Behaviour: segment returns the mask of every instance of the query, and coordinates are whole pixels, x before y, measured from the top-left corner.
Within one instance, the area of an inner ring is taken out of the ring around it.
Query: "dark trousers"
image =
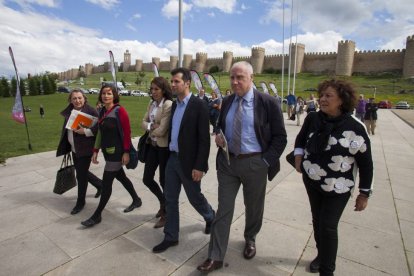
[[[217,110],[213,110],[215,111],[210,111],[210,122],[213,127],[213,132],[216,133],[218,132],[217,123],[220,112]]]
[[[95,219],[101,216],[101,214],[106,205],[109,200],[112,193],[112,185],[115,178],[121,183],[131,196],[134,201],[138,201],[139,198],[130,179],[126,175],[124,170],[121,166],[121,169],[117,171],[104,171],[103,175],[102,184],[102,192],[98,206],[92,217]]]
[[[181,185],[183,186],[190,203],[195,209],[204,219],[204,220],[209,222],[213,220],[214,216],[213,210],[207,200],[201,192],[200,182],[196,182],[191,179],[188,179],[184,174],[177,153],[171,152],[166,167],[166,183],[164,193],[165,191],[166,205],[166,223],[164,228],[165,240],[172,241],[177,241],[179,237],[179,196],[181,189]]]
[[[305,186],[308,194],[311,208],[314,232],[314,236],[320,259],[320,275],[332,275],[335,270],[335,266],[338,244],[338,226],[340,218],[347,203],[350,197],[350,192],[342,194],[337,194],[333,195],[324,193],[311,186],[312,185],[308,179],[304,177]]]
[[[149,147],[146,160],[145,161],[145,165],[143,177],[143,182],[156,197],[159,201],[162,208],[165,204],[165,198],[163,192],[165,185],[165,168],[168,160],[169,152],[168,147],[162,147],[154,146],[150,144]],[[159,180],[160,186],[154,179],[156,170],[159,165]]]
[[[90,183],[98,190],[102,188],[102,180],[89,171],[91,160],[91,156],[75,157],[77,156],[72,152],[72,156],[76,172],[76,176],[78,184],[78,196],[76,205],[81,206],[85,205],[85,199],[87,190],[88,182]]]

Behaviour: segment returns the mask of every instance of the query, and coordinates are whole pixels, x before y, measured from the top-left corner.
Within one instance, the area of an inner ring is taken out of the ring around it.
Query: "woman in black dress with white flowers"
[[[297,171],[302,173],[304,182],[308,195],[311,208],[314,233],[318,254],[310,265],[310,272],[318,272],[322,275],[333,275],[334,271],[338,244],[338,222],[356,184],[356,174],[359,170],[359,194],[356,198],[355,211],[361,211],[365,209],[373,186],[373,166],[370,140],[365,127],[359,120],[352,116],[352,112],[357,102],[356,93],[352,86],[347,82],[339,80],[329,80],[321,83],[318,88],[320,111],[309,113],[305,120],[304,124],[295,141],[295,166]]]

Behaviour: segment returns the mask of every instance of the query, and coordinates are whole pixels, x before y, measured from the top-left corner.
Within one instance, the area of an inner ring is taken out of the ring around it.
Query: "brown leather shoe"
[[[154,228],[161,228],[165,226],[166,220],[165,216],[161,216],[157,223],[154,225]]]
[[[255,242],[251,241],[247,241],[245,245],[245,248],[243,254],[245,259],[252,259],[256,254],[256,249]]]
[[[223,262],[221,261],[215,261],[211,259],[207,259],[204,263],[198,266],[197,269],[202,272],[206,272],[208,273],[221,268],[223,267]]]

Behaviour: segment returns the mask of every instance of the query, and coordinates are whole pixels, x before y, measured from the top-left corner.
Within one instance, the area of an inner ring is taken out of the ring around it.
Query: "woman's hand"
[[[99,161],[97,160],[98,154],[97,152],[94,152],[92,156],[92,163],[97,164],[99,164]]]
[[[159,124],[154,123],[152,124],[151,125],[151,130],[154,130],[158,128],[159,126]]]
[[[295,168],[298,173],[302,173],[301,169],[301,165],[303,157],[302,155],[296,155],[295,158]]]
[[[368,202],[368,198],[367,196],[363,194],[359,194],[356,199],[355,206],[355,207],[354,211],[363,211],[367,206]]]
[[[78,134],[85,135],[85,129],[82,127],[80,127],[77,129],[73,131],[76,132]]]
[[[129,153],[128,152],[124,152],[126,153],[123,153],[122,158],[122,165],[126,165],[128,164],[130,159],[129,157]]]

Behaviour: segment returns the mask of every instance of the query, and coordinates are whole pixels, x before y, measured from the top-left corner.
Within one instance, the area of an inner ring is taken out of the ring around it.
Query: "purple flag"
[[[13,52],[11,47],[9,47],[9,51],[15,70],[16,77],[17,83],[16,87],[17,86],[15,98],[15,103],[12,110],[12,118],[16,121],[20,123],[25,123],[25,117],[23,108],[21,95],[20,90],[20,81],[17,68],[16,66],[14,57]]]

